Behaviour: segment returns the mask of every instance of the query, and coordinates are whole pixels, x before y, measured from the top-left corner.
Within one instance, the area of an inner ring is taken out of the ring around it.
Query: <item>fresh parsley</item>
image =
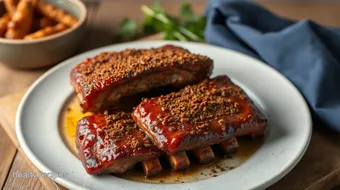
[[[183,2],[180,8],[180,12],[179,17],[174,17],[166,13],[166,12],[159,2],[160,1],[155,1],[152,6],[141,5],[141,10],[145,16],[143,21],[141,25],[141,31],[145,34],[151,34],[153,33],[162,32],[163,39],[168,40],[191,41],[196,41],[200,42],[204,41],[204,35],[203,33],[206,21],[204,16],[194,14],[192,10],[191,5],[186,1]],[[126,18],[121,21],[120,26],[120,30],[116,38],[117,41],[124,41],[133,39],[136,37],[138,29],[136,21]]]
[[[135,37],[137,33],[137,23],[134,21],[128,18],[125,18],[121,21],[120,26],[120,30],[115,40],[118,41],[124,41]]]

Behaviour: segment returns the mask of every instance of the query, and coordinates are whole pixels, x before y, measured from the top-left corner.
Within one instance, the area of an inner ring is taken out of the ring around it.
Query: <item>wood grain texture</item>
[[[13,160],[15,158],[16,152],[17,151],[15,146],[12,142],[10,138],[8,138],[4,130],[0,127],[0,151],[1,149],[0,158],[0,187],[1,189],[5,182],[9,171],[10,171]]]
[[[28,164],[24,154],[20,153],[18,153],[14,160],[13,165],[10,172],[8,176],[8,178],[4,187],[5,190],[14,190],[12,189],[21,190],[32,189],[37,190],[41,190],[46,189],[41,181],[35,178],[19,178],[15,176],[19,174],[19,173],[32,172],[36,172],[36,170],[32,170],[32,168]]]
[[[297,189],[311,189],[329,189],[340,183],[340,144],[338,140],[336,140],[340,138],[340,135],[335,135],[326,129],[317,123],[314,124],[314,128],[310,144],[305,154],[301,160],[297,165],[291,172],[278,182],[269,188],[274,190]]]
[[[318,189],[322,190],[326,189],[339,190],[340,188],[340,168],[330,173],[324,177],[319,180],[315,183],[311,185],[304,189],[307,190],[313,190]]]
[[[25,87],[24,90],[20,90],[19,92],[8,95],[1,98],[0,99],[0,123],[3,128],[16,147],[20,147],[16,136],[15,129],[15,122],[16,112],[20,102],[23,96],[26,91]]]
[[[15,70],[11,68],[9,68],[2,64],[0,64],[0,87],[1,85],[0,92],[0,97],[1,97],[8,94],[14,93],[28,87],[29,86],[42,74],[46,71],[46,69],[36,70],[29,70],[31,71],[23,70]]]
[[[334,2],[328,2],[322,3],[321,1],[317,3],[313,2],[291,1],[259,1],[259,3],[268,9],[280,16],[292,19],[298,20],[307,19],[311,19],[323,25],[336,26],[340,26],[340,1]]]

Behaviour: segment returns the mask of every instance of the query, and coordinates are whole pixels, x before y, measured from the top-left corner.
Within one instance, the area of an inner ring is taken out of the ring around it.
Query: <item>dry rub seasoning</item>
[[[223,127],[224,119],[218,119],[230,115],[234,115],[240,113],[240,107],[239,103],[233,101],[231,97],[237,97],[242,99],[246,98],[241,88],[235,85],[231,85],[224,87],[216,87],[213,81],[206,80],[197,85],[188,86],[180,91],[156,98],[157,103],[161,106],[162,111],[168,113],[164,119],[163,117],[163,124],[170,126],[172,131],[175,126],[179,130],[183,123],[196,124],[203,122],[203,124],[197,126],[195,130],[192,133],[204,132],[204,130],[208,125],[207,123],[202,121],[217,120]]]
[[[143,146],[145,147],[149,147],[152,145],[150,139],[145,136],[144,138],[140,139],[133,136],[133,134],[132,134],[134,130],[139,130],[136,123],[132,120],[131,115],[131,113],[123,112],[116,112],[112,114],[105,112],[104,115],[105,115],[106,125],[102,128],[104,129],[104,133],[109,137],[124,138],[128,138],[129,140],[129,144],[131,148],[135,149],[139,148]]]
[[[87,91],[91,91],[91,89],[96,88],[95,81],[103,81],[110,79],[114,81],[118,81],[122,79],[134,77],[144,73],[151,72],[157,68],[163,68],[165,67],[170,68],[176,65],[181,65],[184,67],[188,65],[198,64],[202,62],[210,62],[211,60],[206,56],[191,53],[187,50],[182,48],[162,48],[142,49],[129,49],[119,52],[110,52],[102,53],[91,59],[89,59],[87,64],[82,64],[78,69],[83,80],[81,85],[86,86],[87,84]],[[190,69],[194,69],[197,67],[190,67]]]

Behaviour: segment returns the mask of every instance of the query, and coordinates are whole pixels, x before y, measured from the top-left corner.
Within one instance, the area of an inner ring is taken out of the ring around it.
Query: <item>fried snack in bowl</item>
[[[37,9],[41,14],[50,18],[56,21],[71,27],[77,24],[78,20],[74,17],[63,10],[57,8],[50,4],[45,3],[43,2],[39,2]]]
[[[3,37],[7,30],[7,25],[10,20],[10,16],[9,13],[7,13],[3,15],[0,19],[0,37]]]
[[[27,32],[20,31],[20,35],[17,35],[18,31],[16,30],[23,26],[19,25],[15,22],[11,22],[12,25],[9,31],[6,27],[2,29],[11,39],[5,38],[0,36],[0,63],[1,63],[9,67],[21,69],[32,69],[50,66],[60,62],[68,58],[74,54],[82,38],[85,31],[85,23],[87,15],[87,11],[83,2],[78,0],[41,0],[58,8],[58,9],[63,10],[79,20],[73,27],[68,27],[65,31],[64,26],[54,26],[63,23],[61,23],[43,15],[38,12],[37,7],[33,8],[36,0],[21,0],[16,10],[15,17],[10,20],[15,21],[20,21],[28,19],[27,16],[23,15],[27,14],[26,5],[22,11],[22,4],[30,4],[33,18],[29,20],[31,25]],[[0,25],[6,26],[6,20],[1,18],[1,16],[7,13],[5,9],[4,2],[0,0],[0,6],[2,6],[0,10]],[[33,39],[24,39],[26,35],[31,35],[31,33],[35,33]],[[50,25],[56,28],[46,29]],[[54,32],[59,31],[58,34]]]
[[[34,9],[33,4],[31,1],[27,0],[20,0],[20,1],[12,17],[10,22],[8,24],[8,29],[5,35],[6,38],[11,39],[21,39],[30,32],[32,24],[33,18],[33,13]]]
[[[39,19],[39,25],[40,29],[47,28],[45,27],[56,25],[57,23],[53,20],[45,16]]]
[[[68,28],[66,25],[62,24],[58,24],[54,26],[49,26],[35,32],[25,36],[24,39],[30,39],[28,40],[36,39],[48,36],[65,30]]]
[[[37,7],[38,3],[39,5],[40,0],[28,0],[31,1],[34,7]]]
[[[20,0],[4,0],[5,7],[7,11],[9,14],[10,15],[14,15],[17,5],[19,1]]]
[[[45,28],[50,26],[54,26],[58,24],[57,22],[47,17],[35,16],[33,19],[33,21],[30,33],[27,35],[29,35],[32,33],[38,32],[37,31]]]

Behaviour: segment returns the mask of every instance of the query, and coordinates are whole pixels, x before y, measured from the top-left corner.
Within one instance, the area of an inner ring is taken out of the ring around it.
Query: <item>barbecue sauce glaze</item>
[[[191,162],[191,166],[188,170],[177,172],[172,171],[170,165],[165,157],[161,156],[160,159],[163,170],[161,174],[151,178],[145,178],[141,165],[137,164],[134,169],[123,174],[113,174],[114,176],[134,181],[153,183],[182,183],[196,181],[218,176],[235,168],[243,163],[252,156],[261,145],[264,139],[251,139],[246,137],[244,138],[238,138],[240,148],[236,154],[231,158],[224,157],[216,145],[212,147],[216,156],[215,162],[205,165],[199,165],[195,157],[188,151],[188,155]],[[71,152],[78,158],[78,153],[75,142],[76,125],[79,119],[91,113],[82,113],[79,103],[75,96],[71,96],[64,106],[64,108],[60,116],[60,133],[65,143]]]

